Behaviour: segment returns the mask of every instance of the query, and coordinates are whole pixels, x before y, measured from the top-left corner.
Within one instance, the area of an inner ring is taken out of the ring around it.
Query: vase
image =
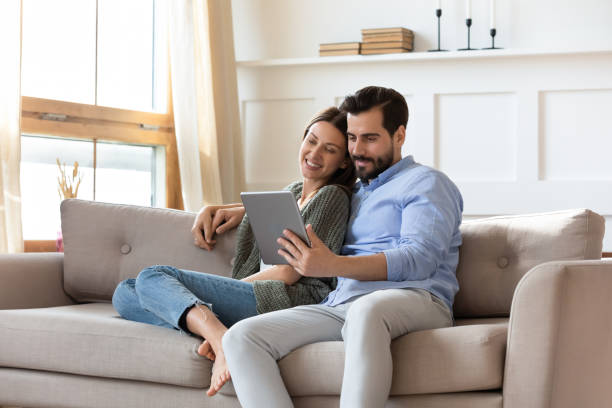
[[[56,244],[56,248],[57,252],[64,252],[63,237],[62,232],[60,229],[57,233]]]

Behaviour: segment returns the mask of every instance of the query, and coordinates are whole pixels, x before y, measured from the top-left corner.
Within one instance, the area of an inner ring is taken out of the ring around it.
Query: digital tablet
[[[241,197],[263,261],[267,265],[288,264],[288,262],[276,252],[282,247],[276,242],[278,238],[283,237],[283,230],[288,229],[297,235],[310,247],[303,220],[293,193],[289,191],[273,191],[269,192],[255,192],[241,193]]]

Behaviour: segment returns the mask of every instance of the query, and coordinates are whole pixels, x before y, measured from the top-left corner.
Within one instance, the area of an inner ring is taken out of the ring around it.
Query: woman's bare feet
[[[215,354],[210,343],[208,340],[204,340],[197,350],[198,354],[207,358],[212,361],[215,361]]]
[[[209,389],[207,392],[207,396],[214,396],[221,388],[231,378],[224,355],[222,352],[218,354],[213,366],[212,371],[212,375]]]
[[[224,384],[230,379],[230,375],[222,348],[222,337],[228,329],[218,319],[212,311],[204,306],[197,304],[188,311],[186,318],[187,328],[192,333],[197,334],[205,339],[198,349],[198,354],[215,361],[213,367],[210,387],[207,393],[210,396],[215,395]]]

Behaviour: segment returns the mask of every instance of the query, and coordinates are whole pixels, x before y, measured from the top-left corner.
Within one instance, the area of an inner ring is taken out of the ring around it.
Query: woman
[[[141,271],[137,278],[120,282],[113,296],[113,305],[122,317],[131,320],[182,330],[202,337],[204,341],[197,352],[215,361],[208,395],[214,395],[230,377],[223,352],[221,340],[227,328],[238,321],[258,314],[305,304],[320,303],[335,286],[335,279],[302,277],[289,265],[268,266],[263,264],[244,208],[239,203],[230,205],[205,207],[199,214],[192,230],[196,245],[209,250],[214,248],[214,232],[221,233],[235,226],[241,218],[237,233],[236,253],[231,278],[197,272],[181,270],[170,266],[152,266]],[[331,250],[338,253],[342,247],[350,206],[349,194],[355,181],[355,170],[348,153],[346,115],[332,106],[315,116],[306,128],[299,153],[299,164],[303,180],[287,187],[295,196],[306,224],[311,224],[316,233]]]

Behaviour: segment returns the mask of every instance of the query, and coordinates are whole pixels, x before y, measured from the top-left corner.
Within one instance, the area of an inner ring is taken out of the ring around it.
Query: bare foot
[[[202,344],[199,347],[197,351],[199,355],[203,356],[207,358],[212,361],[216,360],[215,359],[215,354],[210,343],[206,340],[204,340]]]
[[[222,338],[227,329],[218,319],[212,311],[206,307],[198,304],[189,310],[186,316],[187,329],[207,340],[202,343],[198,349],[199,355],[214,355],[214,364],[212,370],[211,384],[207,394],[211,396],[215,395],[219,390],[230,378],[229,372],[222,347]]]
[[[209,396],[214,396],[221,388],[231,378],[227,364],[223,353],[218,353],[216,359],[212,369],[212,374],[210,387],[206,394]]]

